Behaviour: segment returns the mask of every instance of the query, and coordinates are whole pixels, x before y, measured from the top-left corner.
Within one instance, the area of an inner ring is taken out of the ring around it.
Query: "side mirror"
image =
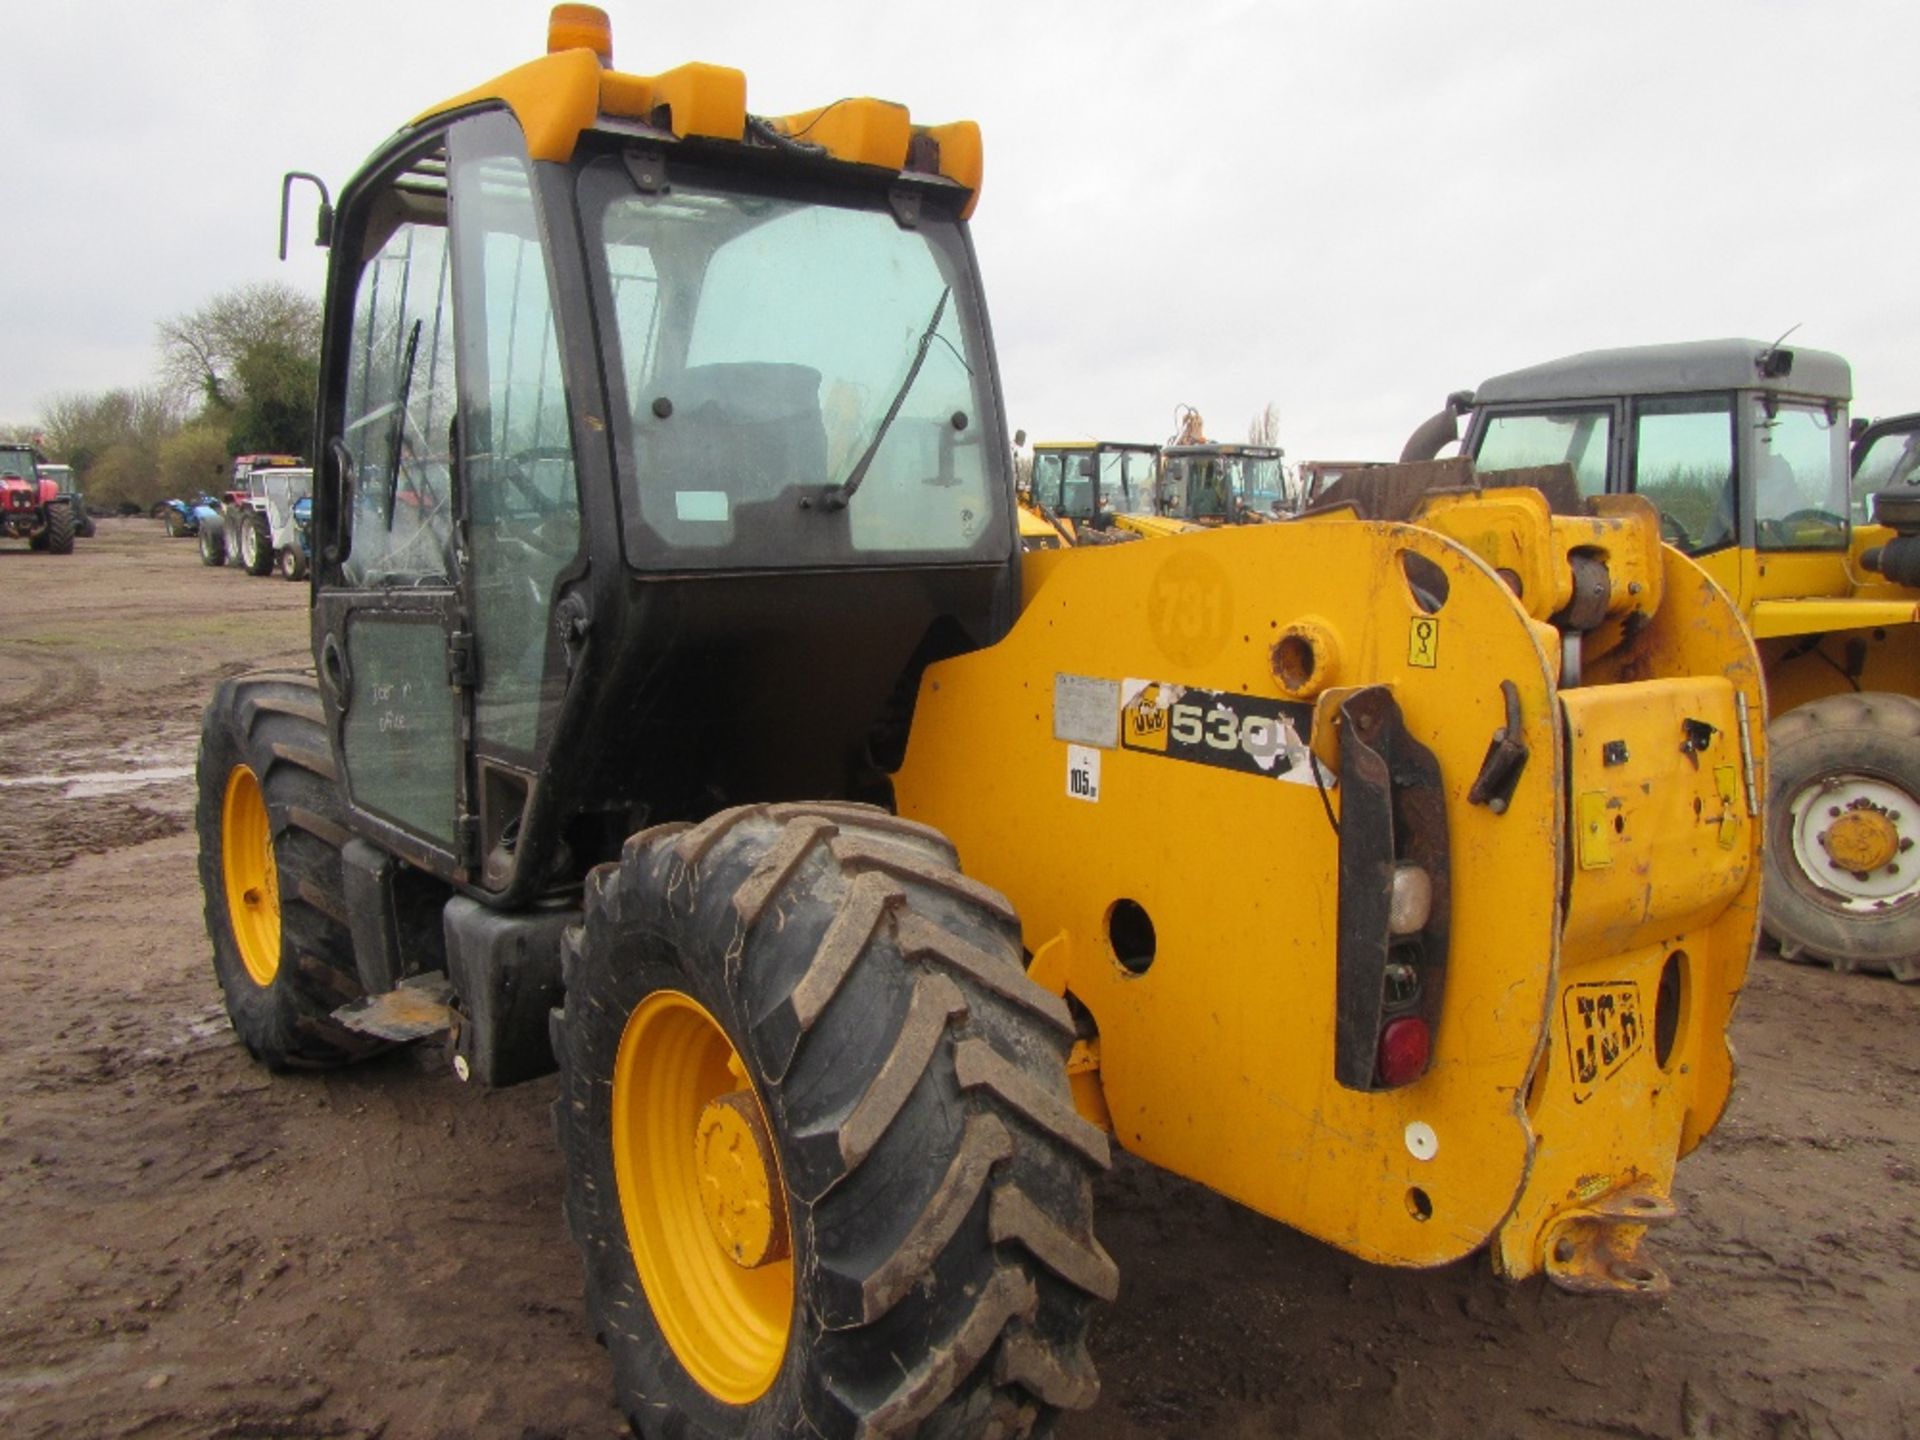
[[[1097,467],[1093,457],[1086,457],[1080,460],[1078,474],[1085,478],[1094,478],[1097,473]]]
[[[287,257],[287,246],[291,188],[296,181],[305,181],[312,184],[320,194],[316,225],[315,245],[324,248],[331,244],[334,214],[329,191],[324,181],[309,172],[292,171],[283,175],[279,235],[279,257],[283,262]]]

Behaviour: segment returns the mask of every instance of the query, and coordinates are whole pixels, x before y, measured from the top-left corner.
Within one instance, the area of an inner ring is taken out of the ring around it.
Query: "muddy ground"
[[[273,1079],[253,1066],[227,1030],[209,965],[194,867],[190,773],[200,708],[218,676],[305,653],[305,586],[202,569],[191,541],[167,541],[154,521],[108,521],[68,559],[0,545],[0,1426],[5,1436],[581,1438],[619,1434],[606,1361],[581,1322],[579,1271],[560,1218],[561,1167],[547,1128],[552,1080],[491,1094],[461,1086],[426,1047],[341,1074]],[[1380,1271],[1270,1224],[1200,1189],[1123,1161],[1099,1188],[1099,1228],[1126,1278],[1093,1336],[1105,1388],[1098,1408],[1062,1426],[1068,1440],[1157,1436],[1895,1437],[1920,1430],[1920,988],[1802,969],[1762,957],[1736,1021],[1744,1080],[1726,1122],[1680,1175],[1681,1218],[1656,1243],[1677,1287],[1663,1303],[1576,1299],[1536,1284],[1504,1287],[1479,1259],[1429,1274]]]

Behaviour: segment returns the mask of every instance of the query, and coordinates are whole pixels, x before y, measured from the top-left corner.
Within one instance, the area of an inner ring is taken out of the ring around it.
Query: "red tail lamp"
[[[1389,1021],[1382,1029],[1378,1054],[1378,1069],[1381,1082],[1388,1087],[1396,1087],[1412,1082],[1425,1073],[1431,1059],[1431,1037],[1428,1022],[1419,1016],[1403,1016]]]

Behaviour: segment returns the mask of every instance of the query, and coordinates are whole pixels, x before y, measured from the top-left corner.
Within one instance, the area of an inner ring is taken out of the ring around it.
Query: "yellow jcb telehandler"
[[[1773,767],[1768,819],[1765,920],[1783,955],[1920,982],[1920,618],[1920,523],[1896,425],[1849,488],[1848,363],[1828,352],[1736,339],[1587,352],[1497,377],[1459,393],[1410,440],[1403,461],[1427,457],[1458,434],[1458,415],[1472,417],[1460,449],[1483,473],[1556,462],[1572,465],[1582,494],[1639,494],[1658,506],[1663,534],[1725,588],[1752,631],[1766,672]],[[1884,488],[1884,503],[1869,515],[1873,495]]]
[[[214,967],[239,1038],[270,1069],[324,1066],[443,1031],[461,1079],[504,1086],[554,1071],[568,1222],[623,1411],[644,1436],[1024,1436],[1097,1396],[1086,1326],[1123,1281],[1094,1234],[1093,1181],[1118,1145],[1381,1265],[1435,1266],[1486,1248],[1503,1275],[1638,1292],[1663,1283],[1639,1239],[1671,1211],[1673,1169],[1722,1113],[1732,1076],[1725,1030],[1756,932],[1760,676],[1735,612],[1632,499],[1555,515],[1533,490],[1453,502],[1414,525],[1342,515],[1021,556],[1001,391],[967,222],[980,192],[980,134],[863,98],[780,119],[751,113],[740,72],[701,64],[644,76],[615,69],[605,15],[559,6],[544,56],[422,113],[384,144],[321,212],[328,245],[311,583],[315,671],[229,679],[207,708],[198,766],[200,863]]]

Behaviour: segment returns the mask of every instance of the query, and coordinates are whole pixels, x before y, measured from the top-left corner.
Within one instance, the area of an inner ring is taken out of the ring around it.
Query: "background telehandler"
[[[605,15],[559,6],[545,56],[426,112],[382,146],[321,215],[329,249],[312,541],[313,675],[265,673],[224,682],[204,717],[197,820],[213,962],[238,1036],[270,1068],[336,1065],[408,1037],[446,1031],[462,1078],[502,1086],[555,1069],[567,1215],[623,1409],[648,1436],[1023,1435],[1097,1395],[1085,1329],[1121,1281],[1093,1233],[1092,1180],[1117,1144],[1377,1263],[1429,1267],[1487,1248],[1502,1274],[1641,1293],[1664,1283],[1638,1242],[1671,1208],[1673,1168],[1720,1116],[1732,1079],[1725,1030],[1756,931],[1760,677],[1734,611],[1633,499],[1557,514],[1531,489],[1426,501],[1415,525],[1343,515],[1021,556],[1000,387],[968,227],[982,174],[979,131],[864,98],[777,120],[751,114],[739,72],[698,64],[647,77],[614,70]]]
[[[1907,443],[1893,421],[1849,488],[1848,364],[1836,354],[1738,339],[1589,352],[1500,376],[1455,397],[1410,440],[1403,461],[1424,458],[1458,435],[1457,415],[1471,415],[1461,450],[1483,473],[1556,462],[1572,465],[1583,495],[1638,493],[1658,505],[1664,537],[1697,560],[1737,604],[1756,640],[1768,682],[1772,756],[1765,918],[1784,955],[1920,981],[1920,624],[1920,570],[1886,563],[1913,550],[1886,525],[1869,523],[1869,493],[1887,486],[1894,497],[1916,495],[1900,465]],[[1900,521],[1906,534],[1920,533],[1917,514]]]

